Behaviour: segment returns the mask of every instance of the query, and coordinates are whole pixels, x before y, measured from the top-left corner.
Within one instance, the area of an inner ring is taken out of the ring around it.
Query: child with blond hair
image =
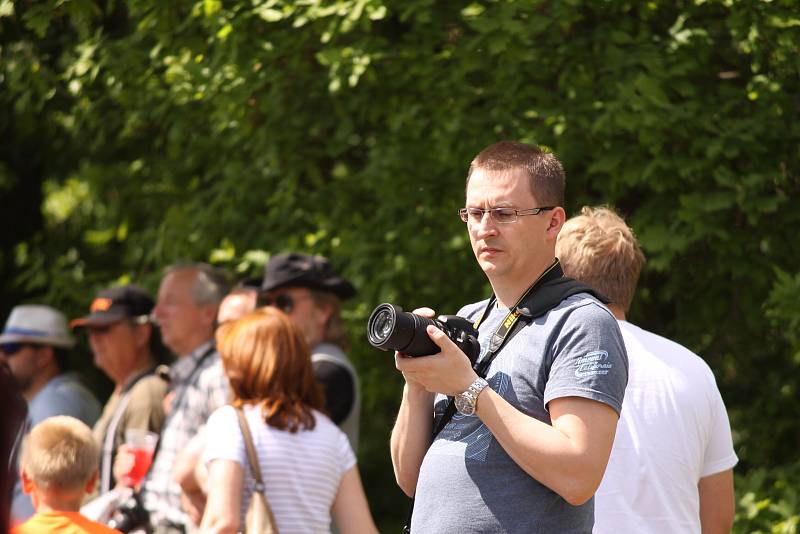
[[[67,416],[54,416],[46,419],[34,427],[28,436],[23,441],[20,465],[24,492],[31,494],[36,514],[24,523],[11,529],[11,534],[107,534],[120,532],[104,525],[90,520],[80,514],[79,510],[85,494],[92,492],[97,481],[100,450],[90,428],[78,419]]]

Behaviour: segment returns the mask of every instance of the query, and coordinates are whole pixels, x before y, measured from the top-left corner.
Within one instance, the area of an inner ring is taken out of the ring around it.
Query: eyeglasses
[[[26,346],[33,346],[29,343],[5,343],[0,345],[0,351],[6,356],[14,356]]]
[[[505,207],[485,209],[479,208],[463,208],[459,209],[459,215],[462,221],[476,224],[481,222],[485,213],[489,213],[494,222],[504,224],[517,222],[519,216],[537,215],[545,211],[555,209],[555,205],[550,207],[543,207],[527,209],[518,209]]]
[[[292,310],[295,303],[293,299],[289,294],[284,293],[274,297],[260,294],[257,300],[257,304],[259,307],[268,306],[274,306],[288,315]]]

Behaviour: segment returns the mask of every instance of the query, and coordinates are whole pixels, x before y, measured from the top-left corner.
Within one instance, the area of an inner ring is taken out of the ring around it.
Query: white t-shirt
[[[276,429],[265,424],[258,407],[247,404],[243,409],[253,437],[264,481],[266,497],[275,516],[278,528],[282,534],[297,533],[329,533],[331,522],[330,510],[343,474],[356,464],[356,460],[346,435],[327,417],[320,412],[314,411],[316,424],[313,430],[303,430],[293,433]],[[245,470],[245,487],[242,498],[242,522],[246,513],[254,485],[242,436],[235,411],[232,406],[224,406],[213,413],[209,419],[206,430],[207,441],[202,460],[207,464],[216,459],[236,460]]]
[[[700,533],[698,481],[702,478],[732,468],[738,460],[733,448],[730,427],[725,407],[711,370],[701,358],[680,345],[624,321],[619,321],[629,359],[629,377],[615,440],[606,472],[595,498],[595,520],[594,533]]]

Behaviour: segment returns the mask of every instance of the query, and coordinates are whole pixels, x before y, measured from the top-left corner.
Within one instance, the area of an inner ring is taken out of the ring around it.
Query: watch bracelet
[[[473,399],[473,403],[477,403],[477,399],[479,394],[488,386],[488,382],[482,377],[478,377],[467,389],[463,394],[468,395]]]

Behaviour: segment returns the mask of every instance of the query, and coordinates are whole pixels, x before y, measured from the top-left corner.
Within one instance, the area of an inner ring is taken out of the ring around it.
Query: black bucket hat
[[[354,286],[347,280],[335,272],[327,259],[321,256],[314,256],[298,253],[286,253],[273,256],[266,264],[261,287],[262,292],[268,291],[284,287],[301,287],[333,293],[343,300],[353,297],[356,293]]]

